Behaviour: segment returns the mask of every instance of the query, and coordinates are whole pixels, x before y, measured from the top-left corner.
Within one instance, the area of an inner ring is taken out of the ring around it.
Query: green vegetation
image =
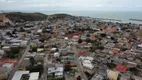
[[[66,14],[54,14],[49,16],[53,17],[50,19],[58,19],[69,18],[67,17],[73,18],[73,16]]]
[[[90,48],[90,52],[93,52],[97,49],[103,50],[104,48],[101,43],[102,42],[97,41],[96,40]]]
[[[85,41],[88,43],[92,42],[91,41],[88,37]]]
[[[34,65],[35,62],[34,57],[30,57],[30,61],[31,65]]]
[[[122,46],[121,51],[125,51],[129,49],[124,47],[123,47]]]
[[[43,20],[47,18],[47,15],[40,13],[29,13],[15,12],[11,12],[9,13],[5,13],[6,15],[10,20],[18,22],[23,21],[34,21]]]
[[[20,28],[20,32],[25,32],[25,28],[24,30],[21,26]]]
[[[29,70],[31,72],[40,72],[40,77],[43,72],[43,65],[37,65],[33,66],[35,65],[31,65],[27,67],[26,66],[26,70]]]
[[[35,65],[36,61],[35,61],[34,57],[30,57],[30,64],[27,68],[26,66],[26,70],[29,70],[31,72],[40,72],[40,77],[43,72],[43,65]]]
[[[80,38],[78,41],[79,44],[83,42],[82,38],[81,40]]]
[[[10,51],[6,51],[6,56],[9,58],[14,58],[18,57],[18,54],[20,50],[20,47],[12,47],[11,46]]]

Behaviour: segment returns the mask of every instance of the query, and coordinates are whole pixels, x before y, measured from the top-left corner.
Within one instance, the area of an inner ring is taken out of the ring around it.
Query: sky
[[[15,10],[22,11],[142,11],[142,0],[0,0],[0,10],[13,10],[17,11]]]

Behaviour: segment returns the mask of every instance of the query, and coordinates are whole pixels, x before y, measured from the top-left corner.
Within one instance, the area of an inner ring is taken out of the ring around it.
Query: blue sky
[[[142,0],[0,0],[0,10],[9,10],[28,11],[32,10],[33,11],[88,11],[86,10],[91,11],[142,11]]]

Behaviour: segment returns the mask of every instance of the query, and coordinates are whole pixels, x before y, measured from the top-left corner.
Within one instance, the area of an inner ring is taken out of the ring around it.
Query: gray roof
[[[20,80],[23,74],[29,74],[29,71],[16,71],[12,79],[13,80]]]

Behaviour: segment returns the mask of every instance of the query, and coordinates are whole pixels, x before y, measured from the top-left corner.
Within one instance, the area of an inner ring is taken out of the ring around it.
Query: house
[[[61,57],[60,56],[60,54],[61,53],[58,52],[54,53],[54,57],[57,58]]]
[[[1,48],[5,51],[6,51],[10,50],[10,46],[4,46]]]
[[[86,40],[88,38],[85,36],[81,36],[81,40]]]
[[[51,51],[53,52],[57,50],[57,48],[52,48]]]
[[[4,50],[0,50],[0,60],[2,58],[5,53]]]
[[[39,72],[34,72],[30,73],[30,75],[29,80],[38,80],[39,78]]]
[[[121,49],[118,49],[114,48],[110,50],[109,53],[110,54],[114,55],[114,56],[118,55],[118,54],[120,50]]]
[[[111,33],[116,31],[118,30],[114,27],[108,27],[108,28],[103,30],[103,32],[107,33]]]
[[[23,74],[21,78],[19,79],[22,80],[29,80],[29,76],[30,78],[29,74]]]
[[[78,41],[79,40],[79,36],[73,36],[72,40],[74,41]]]
[[[37,61],[40,61],[44,59],[45,55],[45,53],[37,53],[37,55],[33,58]]]
[[[20,80],[23,74],[29,74],[29,71],[16,71],[12,79],[13,80]]]
[[[12,43],[11,46],[14,47],[20,47],[20,43]]]
[[[63,76],[63,71],[64,71],[63,67],[57,67],[55,71],[55,77],[62,78]]]
[[[35,52],[30,53],[29,51],[26,55],[26,58],[34,57],[38,54]]]
[[[84,56],[88,54],[88,52],[86,51],[81,52],[81,51],[77,53],[80,55],[84,55]]]
[[[30,59],[28,58],[24,58],[20,66],[24,68],[25,68],[30,65]]]
[[[62,78],[63,77],[63,73],[64,69],[63,67],[51,67],[49,68],[48,69],[48,77],[49,75],[57,78]],[[55,74],[55,76],[52,75]]]
[[[7,17],[5,16],[7,15],[1,14],[0,15],[0,26],[4,26],[8,23],[13,26],[14,26],[14,23]]]
[[[119,73],[119,72],[112,70],[107,70],[107,75],[110,80],[117,80]]]
[[[103,80],[104,76],[103,76],[99,74],[95,74],[91,79],[92,80]]]
[[[126,72],[127,69],[127,65],[118,64],[116,67],[116,70],[120,72]]]
[[[93,65],[91,60],[83,60],[82,63],[83,67],[85,68],[92,69],[90,70],[94,69],[95,65]]]
[[[105,48],[112,48],[116,45],[113,43],[107,43],[105,46]]]
[[[37,48],[37,52],[41,53],[42,52],[44,51],[44,48]]]
[[[81,62],[84,68],[87,68],[91,70],[96,66],[93,64],[92,65],[92,61],[95,59],[92,57],[87,56],[89,57],[85,57],[81,56],[80,58],[79,56],[79,59]]]
[[[3,67],[0,67],[0,80],[6,79],[5,72]]]
[[[37,32],[38,33],[42,33],[42,29],[38,29]]]
[[[28,41],[24,40],[22,40],[20,46],[22,47],[26,47],[28,45]]]
[[[14,64],[6,63],[5,63],[1,66],[4,68],[5,72],[5,76],[8,77],[9,74],[12,70],[14,66]]]
[[[26,24],[24,27],[25,30],[28,31],[32,29],[33,28],[33,24]]]

